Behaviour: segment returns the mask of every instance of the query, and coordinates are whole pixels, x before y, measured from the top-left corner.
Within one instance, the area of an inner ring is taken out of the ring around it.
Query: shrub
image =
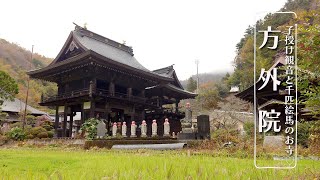
[[[54,128],[52,126],[47,124],[44,124],[40,127],[42,127],[48,131],[50,131]]]
[[[96,138],[97,134],[97,128],[96,128],[98,124],[98,121],[100,120],[93,118],[86,120],[85,123],[82,124],[81,130],[86,132],[89,134],[85,137],[88,139],[92,139]]]
[[[230,142],[232,142],[236,144],[240,142],[241,141],[239,131],[234,129],[218,129],[212,133],[212,138],[214,142],[221,146],[225,143]]]
[[[23,124],[23,122],[15,122],[17,123],[13,123],[9,126],[12,128],[17,127],[21,128]]]
[[[34,136],[35,137],[37,137],[37,135],[43,132],[47,132],[47,130],[42,127],[35,127],[30,130],[30,134]]]
[[[1,136],[0,134],[0,146],[8,142],[8,137],[4,136]]]
[[[46,132],[48,133],[48,137],[51,138],[53,138],[54,134],[54,133],[55,132],[51,131]]]
[[[252,137],[254,136],[254,122],[245,122],[243,127],[245,132],[247,136]]]
[[[48,138],[48,132],[39,132],[41,133],[37,134],[37,137],[40,139],[44,138]]]
[[[246,140],[253,140],[254,138],[254,130],[255,132],[254,122],[245,122],[243,127],[246,134]],[[259,144],[263,142],[263,138],[264,138],[262,134],[261,133],[257,133],[256,136],[257,144]]]
[[[26,136],[26,139],[33,139],[35,137],[33,135],[29,134]]]
[[[48,131],[51,131],[53,128],[53,123],[47,120],[42,120],[39,122],[39,126],[43,127],[44,128]]]
[[[310,131],[311,124],[307,122],[298,122],[297,127],[298,128],[297,131],[297,141],[298,139],[297,143],[303,147],[308,147],[308,139],[310,135],[309,129]]]
[[[310,122],[310,129],[309,144],[313,154],[320,154],[320,121],[312,121],[314,122]]]
[[[27,125],[24,127],[24,131],[26,135],[32,134],[31,133],[32,126],[31,125]]]
[[[24,140],[26,136],[24,131],[20,128],[19,127],[15,127],[11,129],[7,134],[8,138],[15,140]]]
[[[36,120],[35,116],[31,115],[27,115],[26,118],[26,124],[30,125],[34,125],[35,124],[35,120]]]

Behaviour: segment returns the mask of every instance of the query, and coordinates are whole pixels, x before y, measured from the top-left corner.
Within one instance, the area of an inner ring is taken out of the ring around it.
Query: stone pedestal
[[[156,137],[157,135],[157,124],[155,119],[154,118],[152,125],[152,137]]]
[[[166,137],[170,136],[170,126],[168,118],[166,118],[164,124],[164,136]]]
[[[184,129],[187,129],[192,127],[192,111],[189,103],[187,103],[186,106],[185,114],[185,118],[181,120],[181,123],[182,131],[184,131]]]
[[[132,120],[131,127],[131,133],[130,137],[137,137],[136,134],[136,127],[137,127],[134,120],[133,122]]]
[[[186,106],[185,114],[185,118],[181,120],[181,126],[182,130],[181,133],[177,134],[177,138],[180,139],[194,139],[196,138],[196,134],[192,125],[192,111],[190,105],[190,103],[187,103]]]
[[[143,120],[141,126],[141,137],[147,137],[147,125],[145,120]]]
[[[126,132],[127,134],[127,127],[126,122],[123,122],[122,127],[122,135],[123,137],[127,137]]]
[[[117,133],[117,123],[115,123],[117,122],[113,123],[112,130],[112,137],[116,137]]]

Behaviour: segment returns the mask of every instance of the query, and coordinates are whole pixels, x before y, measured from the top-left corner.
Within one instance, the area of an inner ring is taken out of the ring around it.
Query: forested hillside
[[[280,11],[292,11],[297,14],[297,18],[293,20],[287,16],[280,16],[276,14],[269,14],[262,19],[256,22],[257,29],[267,29],[267,26],[272,26],[272,29],[284,30],[289,25],[298,24],[298,39],[297,43],[298,49],[298,89],[301,94],[300,101],[301,104],[305,104],[307,108],[311,110],[314,115],[320,115],[320,75],[319,71],[320,67],[320,0],[294,0],[296,1],[289,0]],[[254,78],[253,79],[254,66],[253,62],[254,56],[253,46],[254,40],[254,31],[253,26],[249,26],[244,36],[236,46],[237,50],[237,55],[234,62],[235,72],[229,77],[228,82],[229,85],[238,85],[241,91],[253,84]],[[283,51],[280,49],[274,52],[265,49],[257,50],[257,56],[256,61],[258,70],[260,66],[269,67],[274,63],[273,61],[275,53]],[[260,37],[257,36],[257,42],[261,41]]]
[[[52,60],[52,59],[42,56],[38,54],[33,54],[33,58],[31,61],[31,52],[23,48],[16,44],[7,41],[3,39],[0,39],[0,70],[8,73],[11,77],[15,79],[18,84],[19,92],[16,98],[21,99],[19,100],[25,101],[27,88],[27,81],[28,77],[26,72],[33,69],[47,66]],[[51,94],[55,93],[56,89],[56,85],[52,83],[36,80],[30,80],[29,99],[29,104],[36,107],[43,108],[38,105],[40,101],[42,93],[47,94]]]
[[[216,73],[212,72],[213,73],[200,73],[199,76],[200,82],[199,80],[200,85],[209,83],[213,83],[218,82],[225,76],[227,72]],[[190,79],[185,79],[187,80],[180,80],[181,83],[184,88],[187,89],[188,81]],[[192,75],[191,77],[195,82],[197,78],[197,75]]]

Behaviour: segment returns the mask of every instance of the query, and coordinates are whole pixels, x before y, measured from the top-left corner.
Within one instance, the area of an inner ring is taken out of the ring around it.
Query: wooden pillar
[[[159,107],[162,108],[163,102],[163,96],[159,97]]]
[[[141,115],[141,119],[144,120],[145,120],[145,110],[142,110]]]
[[[72,137],[73,121],[73,112],[72,109],[70,115],[69,128],[69,137]]]
[[[55,120],[55,124],[54,125],[56,132],[59,127],[59,106],[56,106]]]
[[[81,107],[81,116],[80,127],[85,121],[85,116],[84,105],[82,102]]]
[[[112,80],[109,84],[109,94],[110,96],[114,96],[115,94],[115,85],[113,81]]]
[[[89,86],[89,97],[92,97],[93,91],[93,81],[90,81]]]
[[[135,111],[135,106],[133,106],[132,109],[131,117],[131,121],[132,121],[136,120],[134,119]]]
[[[143,97],[144,99],[145,95],[145,90],[142,90],[141,93],[141,97]]]
[[[67,133],[66,135],[66,130],[67,122],[68,108],[66,104],[64,107],[64,114],[63,129],[63,137],[66,137]]]
[[[90,113],[89,118],[95,118],[95,101],[93,98],[91,101],[90,109]]]
[[[132,95],[132,88],[130,87],[128,88],[127,89],[127,97],[130,99]]]
[[[110,134],[110,129],[109,122],[110,124],[109,120],[110,106],[110,105],[106,100],[105,107],[105,116],[106,122],[107,134]]]
[[[92,80],[93,84],[93,93],[96,93],[97,85],[97,80],[95,76]]]
[[[177,112],[178,114],[179,109],[178,105],[179,105],[180,100],[177,99],[175,103],[176,114]]]

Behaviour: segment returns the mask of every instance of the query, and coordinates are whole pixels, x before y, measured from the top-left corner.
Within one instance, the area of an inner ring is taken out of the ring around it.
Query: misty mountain
[[[226,71],[227,72],[211,73],[200,73],[199,76],[199,81],[200,85],[203,84],[210,82],[217,82],[221,80],[228,72]],[[181,83],[184,88],[186,88],[188,80],[189,79],[184,79],[186,80],[180,80]],[[197,79],[197,75],[192,75],[192,77],[195,81]]]

